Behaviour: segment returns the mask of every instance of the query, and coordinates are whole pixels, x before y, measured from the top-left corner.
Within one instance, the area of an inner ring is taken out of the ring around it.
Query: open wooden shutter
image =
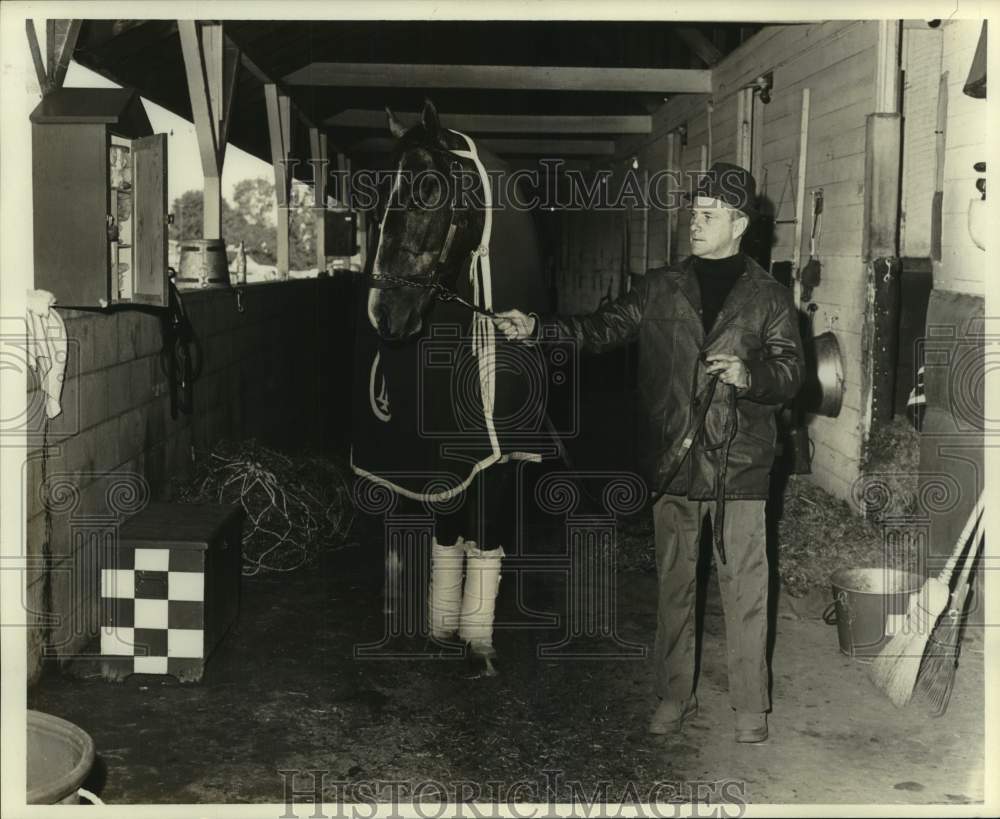
[[[166,133],[135,139],[132,144],[133,169],[134,259],[133,302],[162,306],[167,306],[167,259],[168,245],[167,222],[167,158]]]

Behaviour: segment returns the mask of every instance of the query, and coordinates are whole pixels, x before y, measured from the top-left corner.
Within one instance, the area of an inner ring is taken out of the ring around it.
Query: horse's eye
[[[438,207],[444,199],[444,193],[442,180],[439,175],[429,173],[422,175],[415,190],[416,198],[416,203],[419,207],[430,209]]]

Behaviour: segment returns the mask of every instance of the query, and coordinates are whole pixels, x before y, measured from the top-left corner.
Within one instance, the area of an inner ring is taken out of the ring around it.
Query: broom
[[[887,695],[892,703],[898,707],[905,705],[911,697],[927,642],[936,623],[948,605],[950,594],[950,580],[960,556],[983,510],[983,496],[980,495],[948,561],[937,577],[928,579],[920,590],[911,596],[905,622],[872,663],[870,675],[873,683]]]
[[[966,601],[971,584],[971,571],[983,543],[983,537],[980,533],[975,539],[979,546],[969,549],[950,600],[948,609],[936,626],[930,638],[928,648],[922,660],[913,695],[931,706],[931,716],[942,717],[948,706],[956,674]]]

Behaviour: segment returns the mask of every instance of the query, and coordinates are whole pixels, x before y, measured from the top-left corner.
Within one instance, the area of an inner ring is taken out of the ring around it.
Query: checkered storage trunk
[[[102,557],[101,580],[102,613],[101,630],[102,667],[105,678],[119,680],[133,673],[170,674],[184,682],[201,680],[206,660],[237,616],[239,606],[243,509],[232,505],[152,503],[120,527],[117,545],[107,547]]]

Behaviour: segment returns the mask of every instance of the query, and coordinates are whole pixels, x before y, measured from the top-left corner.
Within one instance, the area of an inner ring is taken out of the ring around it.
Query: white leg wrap
[[[428,600],[430,626],[432,637],[445,638],[453,635],[459,626],[461,602],[463,565],[465,554],[465,543],[460,537],[454,546],[444,546],[433,540],[432,547],[431,578]]]
[[[490,656],[494,654],[492,644],[495,604],[500,582],[501,564],[504,553],[502,548],[485,551],[478,549],[474,544],[467,544],[468,557],[464,593],[461,606],[460,637],[471,645],[473,652]]]

